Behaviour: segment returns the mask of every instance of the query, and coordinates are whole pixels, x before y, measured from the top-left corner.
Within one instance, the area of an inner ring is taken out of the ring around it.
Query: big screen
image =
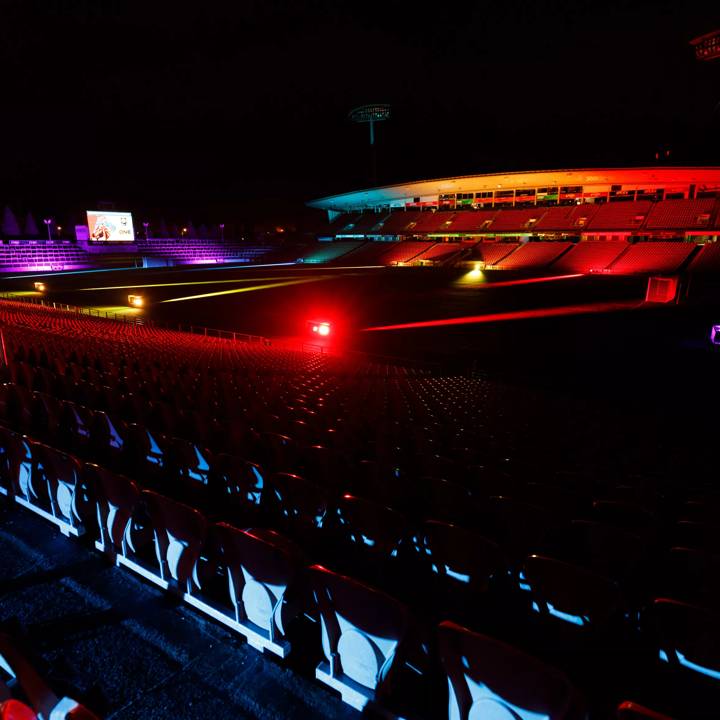
[[[132,242],[135,240],[131,213],[127,212],[101,211],[87,211],[88,224],[90,240],[96,242]]]

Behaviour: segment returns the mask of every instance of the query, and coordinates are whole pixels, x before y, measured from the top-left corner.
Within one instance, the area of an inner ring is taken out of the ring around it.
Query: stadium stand
[[[397,235],[406,231],[411,224],[417,222],[421,215],[421,211],[410,211],[394,210],[384,221],[381,230],[381,235]]]
[[[495,232],[516,232],[519,234],[524,234],[532,232],[536,222],[545,214],[545,209],[541,207],[521,209],[509,209],[500,211],[490,225],[489,230]]]
[[[562,272],[572,272],[585,273],[602,271],[607,267],[623,252],[627,249],[628,245],[625,241],[581,241],[560,257],[552,264],[553,269]]]
[[[404,241],[399,243],[395,243],[382,255],[380,259],[383,264],[390,265],[409,262],[424,252],[433,247],[434,243],[431,241]]]
[[[520,245],[511,253],[495,263],[498,268],[504,270],[530,268],[534,267],[541,268],[548,265],[570,248],[572,244],[568,242],[557,242],[531,241]]]
[[[645,229],[700,229],[712,227],[712,223],[716,201],[711,198],[692,200],[672,200],[656,203],[652,206],[645,223]]]
[[[456,213],[449,228],[452,233],[473,233],[484,232],[491,226],[494,219],[498,214],[499,210],[480,210],[476,211],[461,211]]]
[[[472,245],[463,244],[451,242],[445,243],[440,242],[430,247],[415,257],[414,260],[419,261],[430,261],[434,263],[442,263],[451,259],[461,253],[466,249],[469,249]]]
[[[632,244],[608,266],[608,272],[619,274],[665,272],[673,272],[683,265],[697,248],[694,243],[678,242],[643,242]]]
[[[486,266],[496,266],[502,260],[515,250],[520,244],[516,242],[488,242],[484,241],[477,244],[473,249],[473,257],[477,257],[484,262]]]
[[[593,215],[589,218],[586,226],[587,230],[595,232],[612,230],[623,231],[634,231],[642,226],[645,222],[652,206],[650,201],[641,200],[636,202],[612,202],[599,205]]]
[[[343,241],[337,240],[332,242],[318,244],[302,254],[302,261],[305,263],[315,264],[328,263],[338,259],[363,245],[364,241],[360,240],[356,241]]]
[[[422,212],[412,224],[408,226],[406,232],[413,234],[436,233],[447,232],[451,226],[455,213],[448,211],[437,211],[435,212]]]
[[[704,244],[690,262],[688,268],[691,272],[706,273],[715,273],[720,272],[720,243],[708,243]]]
[[[387,212],[380,212],[366,211],[354,223],[352,229],[352,233],[371,234],[381,228],[384,220],[388,217],[389,213]]]
[[[389,716],[405,716],[402,705],[415,700],[418,717],[459,719],[494,712],[517,718],[584,718],[586,703],[607,718],[625,697],[662,698],[657,707],[692,719],[718,688],[717,596],[711,583],[684,597],[671,597],[684,582],[675,564],[690,566],[689,576],[712,572],[718,548],[715,476],[694,473],[693,453],[670,453],[661,477],[636,473],[630,453],[639,450],[633,418],[597,439],[597,424],[574,412],[587,401],[544,403],[518,386],[349,358],[294,351],[88,317],[23,303],[2,301],[0,310],[7,360],[0,368],[0,491],[11,508],[78,536],[122,567],[155,584],[175,600],[283,658],[310,648],[304,669],[360,710],[374,704]],[[666,559],[679,540],[703,554]],[[406,689],[415,676],[438,705]],[[512,252],[515,243],[482,243],[488,246]],[[432,693],[438,680],[449,694]]]

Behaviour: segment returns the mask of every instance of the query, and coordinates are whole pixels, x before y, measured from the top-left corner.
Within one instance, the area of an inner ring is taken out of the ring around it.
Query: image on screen
[[[89,237],[92,242],[132,242],[135,240],[133,227],[132,214],[128,212],[100,211],[87,211]]]

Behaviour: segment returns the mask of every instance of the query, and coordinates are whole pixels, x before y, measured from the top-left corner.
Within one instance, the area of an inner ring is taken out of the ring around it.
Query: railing
[[[70,313],[125,323],[130,325],[156,327],[190,333],[248,343],[261,343],[265,345],[271,345],[271,341],[263,336],[198,326],[187,326],[162,323],[146,318],[139,317],[87,307],[58,302],[31,296],[16,296],[12,292],[0,291],[0,299],[17,302],[23,302]]]

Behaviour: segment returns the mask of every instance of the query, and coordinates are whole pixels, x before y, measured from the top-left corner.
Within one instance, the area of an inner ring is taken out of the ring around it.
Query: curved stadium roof
[[[697,192],[720,189],[720,167],[687,167],[594,168],[499,173],[452,177],[396,184],[332,195],[308,202],[309,206],[329,211],[339,212],[386,207],[403,207],[407,204],[435,200],[441,195],[446,194],[486,192],[490,191],[552,187],[582,186],[586,192],[591,188],[599,192],[620,184],[624,190],[662,188],[669,192],[685,190],[691,185],[695,186]]]

